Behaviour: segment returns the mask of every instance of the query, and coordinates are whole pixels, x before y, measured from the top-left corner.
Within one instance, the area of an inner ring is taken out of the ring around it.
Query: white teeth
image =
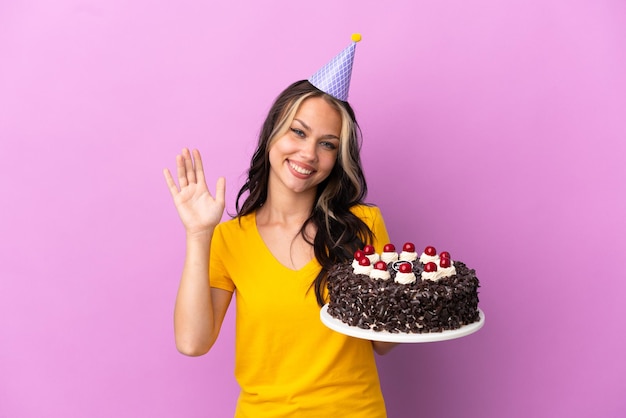
[[[292,163],[290,163],[290,166],[297,172],[301,174],[308,175],[312,173],[312,171],[311,170],[307,170],[303,168]]]

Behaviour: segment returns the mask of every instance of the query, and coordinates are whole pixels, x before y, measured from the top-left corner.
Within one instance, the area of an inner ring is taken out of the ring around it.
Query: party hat
[[[361,40],[361,34],[352,34],[352,40],[353,42],[313,75],[309,78],[309,82],[322,91],[342,101],[347,101],[351,77],[353,63],[356,47],[356,43]]]

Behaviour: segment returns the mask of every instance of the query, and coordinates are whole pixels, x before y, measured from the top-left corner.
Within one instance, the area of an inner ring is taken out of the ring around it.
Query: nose
[[[317,141],[310,139],[305,140],[307,141],[303,141],[300,149],[300,153],[301,157],[307,161],[317,161]]]

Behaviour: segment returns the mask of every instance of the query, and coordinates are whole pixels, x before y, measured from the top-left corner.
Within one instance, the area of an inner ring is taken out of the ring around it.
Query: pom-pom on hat
[[[349,90],[353,63],[356,47],[356,43],[361,40],[361,34],[352,34],[352,40],[353,42],[313,75],[309,78],[309,82],[322,91],[342,101],[347,101]]]

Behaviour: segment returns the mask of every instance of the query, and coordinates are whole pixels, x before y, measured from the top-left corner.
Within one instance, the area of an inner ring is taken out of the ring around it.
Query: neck
[[[257,211],[257,219],[261,218],[264,222],[271,223],[280,223],[289,224],[294,223],[300,225],[310,216],[314,204],[316,191],[314,189],[309,193],[287,193],[272,193],[269,189],[267,198],[264,204]]]

